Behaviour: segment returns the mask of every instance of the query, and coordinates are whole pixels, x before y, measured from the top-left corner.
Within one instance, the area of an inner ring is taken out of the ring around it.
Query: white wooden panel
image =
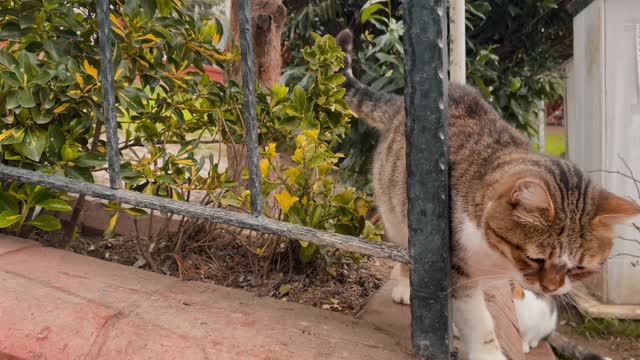
[[[570,160],[578,164],[582,169],[593,170],[602,168],[603,164],[602,159],[604,131],[604,76],[605,72],[604,49],[604,0],[596,0],[576,16],[573,21],[574,39],[573,47],[574,51],[572,62],[567,65],[567,130],[568,144],[567,155]],[[602,274],[594,275],[586,283],[590,290],[602,301],[607,301],[605,281],[607,267]],[[602,174],[593,172],[592,177],[596,183],[601,183]]]
[[[573,84],[567,85],[574,93],[570,95],[569,116],[567,123],[568,129],[568,157],[584,169],[590,170],[600,168],[602,164],[602,138],[604,110],[604,0],[596,0],[575,17],[573,23],[574,31]],[[593,174],[594,180],[601,182],[600,174]]]
[[[640,23],[640,0],[605,0],[605,7],[605,143],[603,163],[605,169],[625,171],[619,156],[623,157],[640,178],[640,107],[636,37],[636,25]],[[609,261],[607,272],[606,290],[608,303],[619,304],[640,304],[640,268],[631,266],[632,257],[618,256]],[[610,191],[639,200],[636,189],[632,182],[619,175],[605,174],[602,181]],[[629,253],[640,256],[640,246],[633,242],[616,240],[612,254]],[[630,227],[619,229],[621,236],[640,239],[640,232]]]

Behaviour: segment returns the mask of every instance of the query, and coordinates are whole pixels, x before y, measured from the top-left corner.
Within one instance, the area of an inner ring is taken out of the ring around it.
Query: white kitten
[[[520,333],[523,344],[523,351],[527,353],[533,348],[537,347],[540,341],[551,335],[557,326],[558,320],[558,315],[556,303],[550,296],[540,295],[514,284],[514,302],[517,316],[520,328]]]

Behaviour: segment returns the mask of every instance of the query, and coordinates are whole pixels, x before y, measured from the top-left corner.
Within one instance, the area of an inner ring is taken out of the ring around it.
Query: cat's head
[[[628,223],[640,214],[640,206],[633,202],[615,195],[592,183],[588,177],[572,163],[558,159],[547,159],[538,166],[516,166],[492,186],[489,196],[489,201],[484,214],[483,228],[488,244],[509,259],[517,270],[515,277],[526,287],[534,291],[550,294],[563,294],[570,290],[573,282],[585,278],[598,271],[608,258],[614,239],[614,225]]]

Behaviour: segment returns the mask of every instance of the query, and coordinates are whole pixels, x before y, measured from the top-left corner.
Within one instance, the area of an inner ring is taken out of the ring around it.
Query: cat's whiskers
[[[592,322],[600,331],[604,333],[605,332],[599,324],[590,316],[580,308],[572,297],[575,293],[573,294],[567,294],[567,299],[581,314],[583,316],[588,320]]]
[[[563,294],[559,296],[558,295],[558,299],[562,305],[565,309],[569,317],[569,321],[573,322],[573,316],[572,312],[567,304],[567,299],[566,301],[565,296],[567,296],[567,294]]]
[[[492,282],[506,281],[509,280],[509,277],[505,275],[493,275],[489,276],[485,276],[477,277],[464,281],[458,283],[454,286],[453,286],[448,289],[448,293],[455,289],[464,285],[474,282],[478,282],[482,280],[489,279],[496,279]],[[482,282],[483,285],[486,285],[492,283],[490,282]]]

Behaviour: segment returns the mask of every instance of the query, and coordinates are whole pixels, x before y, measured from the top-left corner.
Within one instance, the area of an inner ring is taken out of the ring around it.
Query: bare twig
[[[154,213],[154,209],[151,209],[149,217],[148,229],[147,234],[148,242],[151,243],[153,242],[154,236],[153,225]]]
[[[618,239],[630,242],[633,242],[639,245],[640,245],[640,240],[629,238],[624,237],[620,236],[617,236]]]
[[[591,170],[586,172],[589,173],[595,173],[599,172],[611,174],[615,174],[620,175],[632,181],[637,184],[640,184],[640,180],[637,179],[631,176],[620,171],[609,170],[599,169],[595,169],[597,170]]]
[[[629,173],[630,177],[634,180],[633,183],[636,189],[638,199],[640,199],[640,188],[639,184],[640,182],[636,179],[632,170],[624,158],[619,154],[618,153],[618,157],[623,163]]]
[[[608,258],[609,260],[614,258],[622,256],[626,256],[638,259],[640,259],[640,255],[631,254],[631,253],[622,252]]]
[[[84,207],[85,199],[86,196],[84,194],[80,194],[74,206],[68,226],[65,231],[65,235],[69,237],[67,245],[71,242],[81,214]],[[96,124],[94,128],[94,132],[91,145],[91,150],[96,151],[99,145],[99,142],[102,129],[102,121],[97,117]]]
[[[146,261],[154,272],[158,272],[159,274],[159,270],[155,262],[152,258],[151,255],[148,250],[148,244],[143,244],[142,238],[140,236],[136,236],[135,238],[139,253]],[[137,219],[134,219],[134,225],[136,229],[136,234],[139,234],[138,228],[138,224]]]

